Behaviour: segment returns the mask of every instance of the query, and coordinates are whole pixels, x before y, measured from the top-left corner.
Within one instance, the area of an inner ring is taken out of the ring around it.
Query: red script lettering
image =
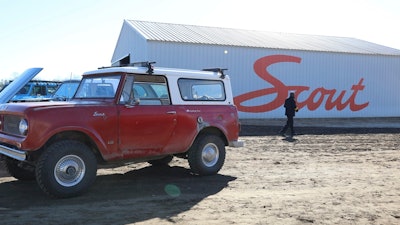
[[[256,113],[272,111],[282,106],[289,92],[294,92],[296,96],[300,96],[305,91],[311,90],[309,86],[287,86],[281,81],[270,74],[267,69],[272,64],[283,62],[289,62],[300,63],[302,58],[286,55],[272,55],[270,56],[266,56],[259,59],[254,63],[254,70],[257,75],[264,80],[273,85],[273,87],[249,92],[235,97],[234,101],[239,111]],[[314,89],[304,102],[298,102],[297,104],[300,109],[306,106],[309,110],[313,111],[319,108],[327,96],[325,107],[326,110],[331,110],[336,107],[338,111],[344,110],[348,105],[351,111],[358,111],[366,108],[369,104],[369,102],[361,104],[356,104],[356,97],[359,91],[362,91],[365,87],[362,83],[364,79],[362,77],[358,83],[358,84],[353,85],[351,89],[353,91],[350,98],[343,102],[346,91],[344,90],[340,92],[339,96],[334,99],[337,90],[333,89],[329,90],[322,87]],[[276,95],[274,100],[265,104],[253,106],[246,106],[242,103],[252,99],[269,95]]]

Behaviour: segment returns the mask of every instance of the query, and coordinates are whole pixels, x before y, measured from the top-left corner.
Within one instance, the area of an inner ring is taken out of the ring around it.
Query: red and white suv
[[[237,110],[233,103],[230,78],[219,69],[213,69],[202,71],[162,68],[153,68],[150,62],[138,66],[134,65],[123,67],[110,67],[84,73],[81,82],[73,99],[68,102],[9,103],[0,105],[0,155],[8,172],[16,178],[22,180],[35,179],[43,191],[53,197],[69,197],[78,195],[87,190],[94,182],[98,165],[116,162],[146,161],[152,164],[168,164],[174,156],[188,159],[191,171],[199,175],[210,175],[218,173],[225,161],[225,146],[239,147],[244,145],[238,138],[240,127]]]

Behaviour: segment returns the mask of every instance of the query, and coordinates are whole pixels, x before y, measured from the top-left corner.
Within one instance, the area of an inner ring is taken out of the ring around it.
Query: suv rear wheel
[[[200,175],[212,175],[218,173],[222,167],[224,163],[225,159],[225,146],[223,141],[220,137],[213,135],[202,135],[197,138],[190,149],[188,153],[188,159],[190,167],[193,173]]]
[[[76,196],[87,190],[92,184],[95,181],[97,169],[97,161],[95,156],[88,146],[80,142],[71,140],[57,142],[49,146],[41,156],[37,164],[36,171],[36,179],[41,189],[50,196],[62,198]]]

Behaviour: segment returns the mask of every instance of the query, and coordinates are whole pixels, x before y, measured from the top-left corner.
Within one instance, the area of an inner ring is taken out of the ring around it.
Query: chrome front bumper
[[[2,154],[9,157],[20,161],[24,161],[26,158],[26,153],[23,151],[18,150],[11,148],[8,147],[3,145],[0,145],[0,154]]]

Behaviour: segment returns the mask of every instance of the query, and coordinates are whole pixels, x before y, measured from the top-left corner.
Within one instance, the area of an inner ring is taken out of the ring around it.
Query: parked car
[[[41,71],[44,69],[42,68],[30,68],[25,71],[13,81],[11,82],[0,91],[0,104],[3,103],[9,102],[18,92],[25,85]]]
[[[233,103],[230,79],[220,68],[203,71],[166,68],[153,68],[151,62],[141,65],[132,65],[125,67],[110,67],[84,73],[82,80],[73,98],[67,102],[8,103],[0,105],[0,152],[8,172],[17,179],[24,180],[36,179],[39,186],[46,194],[55,197],[69,197],[81,194],[92,185],[96,177],[96,172],[99,165],[126,162],[148,162],[152,164],[167,164],[175,157],[187,159],[192,173],[196,175],[212,175],[219,172],[225,162],[226,146],[237,147],[243,146],[243,142],[239,140],[240,127],[237,110]]]
[[[51,100],[53,95],[58,87],[60,86],[61,82],[53,81],[35,80],[31,80],[18,91],[13,97],[10,101],[15,102],[37,101],[47,101]]]
[[[71,100],[71,99],[75,93],[79,85],[80,81],[81,80],[68,80],[63,82],[62,82],[60,86],[58,88],[54,93],[52,97],[52,100],[55,101],[67,101]]]

